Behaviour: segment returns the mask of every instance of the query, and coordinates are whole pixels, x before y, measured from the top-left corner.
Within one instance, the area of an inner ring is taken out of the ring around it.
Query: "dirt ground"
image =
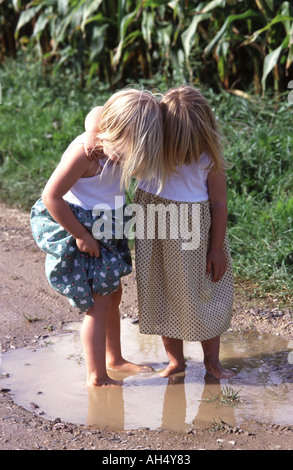
[[[257,422],[250,422],[245,429],[233,428],[223,423],[221,429],[211,431],[210,427],[206,429],[192,429],[185,433],[157,430],[142,429],[130,431],[101,430],[84,425],[78,425],[57,420],[50,421],[37,414],[37,410],[27,410],[13,402],[13,391],[5,390],[0,373],[0,450],[76,450],[125,451],[124,456],[129,450],[175,451],[189,453],[195,450],[293,450],[293,422],[287,426],[269,425]],[[11,348],[36,347],[42,338],[60,334],[68,322],[80,321],[81,317],[77,310],[70,308],[67,300],[56,294],[47,283],[44,272],[44,254],[39,251],[30,235],[29,214],[0,204],[1,233],[0,260],[1,284],[0,309],[0,354]],[[239,287],[236,291],[232,328],[236,330],[256,329],[261,332],[270,332],[292,341],[293,335],[293,312],[287,306],[281,306],[272,298],[262,299],[256,303],[250,300],[244,299]],[[123,280],[124,292],[121,308],[122,317],[137,318],[137,308],[135,272]]]

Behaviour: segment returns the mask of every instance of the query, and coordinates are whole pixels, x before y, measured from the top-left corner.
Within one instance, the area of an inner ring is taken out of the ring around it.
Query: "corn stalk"
[[[33,45],[46,63],[54,66],[75,68],[80,74],[108,83],[112,87],[132,81],[158,78],[168,81],[201,81],[216,76],[220,85],[229,90],[239,83],[242,88],[248,87],[254,82],[265,93],[269,78],[273,77],[275,89],[283,88],[281,82],[288,77],[292,69],[293,51],[293,15],[291,2],[278,0],[213,0],[207,3],[196,0],[39,0],[26,1],[17,0],[0,0],[1,43],[8,44],[8,32],[14,36],[11,48],[21,49]],[[11,52],[7,44],[1,59]]]

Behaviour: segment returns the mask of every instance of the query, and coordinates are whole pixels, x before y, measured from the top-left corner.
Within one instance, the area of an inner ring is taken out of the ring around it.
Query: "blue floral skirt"
[[[100,257],[92,257],[88,254],[79,251],[76,244],[75,238],[54,220],[44,205],[40,198],[31,209],[31,225],[33,236],[39,248],[46,253],[45,270],[46,276],[51,286],[58,292],[67,297],[71,305],[78,308],[82,311],[87,311],[94,303],[92,292],[102,295],[108,295],[119,289],[120,278],[131,273],[132,269],[131,256],[127,239],[124,235],[123,227],[126,221],[127,215],[122,221],[117,219],[114,210],[95,215],[92,210],[87,210],[69,203],[68,204],[79,221],[92,233],[95,223],[110,215],[112,219],[110,225],[111,229],[106,238],[99,239],[100,247]]]

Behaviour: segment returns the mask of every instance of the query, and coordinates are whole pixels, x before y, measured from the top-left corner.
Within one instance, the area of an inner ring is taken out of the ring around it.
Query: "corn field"
[[[77,73],[83,83],[94,79],[112,88],[129,83],[145,80],[167,82],[189,81],[195,84],[202,84],[235,92],[243,93],[248,90],[253,93],[263,94],[269,89],[279,92],[287,89],[292,74],[293,46],[293,1],[271,0],[214,0],[207,2],[192,0],[48,0],[42,1],[0,0],[0,63],[4,64],[8,57],[15,58],[20,53],[41,59],[46,70],[50,71],[56,68],[71,70]]]

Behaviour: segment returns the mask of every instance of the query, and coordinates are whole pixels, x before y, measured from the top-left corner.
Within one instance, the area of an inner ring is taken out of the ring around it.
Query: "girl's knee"
[[[120,283],[118,290],[110,294],[104,296],[99,294],[93,293],[94,305],[89,309],[87,313],[91,315],[106,315],[114,309],[118,308],[121,301],[122,293],[122,288]]]

